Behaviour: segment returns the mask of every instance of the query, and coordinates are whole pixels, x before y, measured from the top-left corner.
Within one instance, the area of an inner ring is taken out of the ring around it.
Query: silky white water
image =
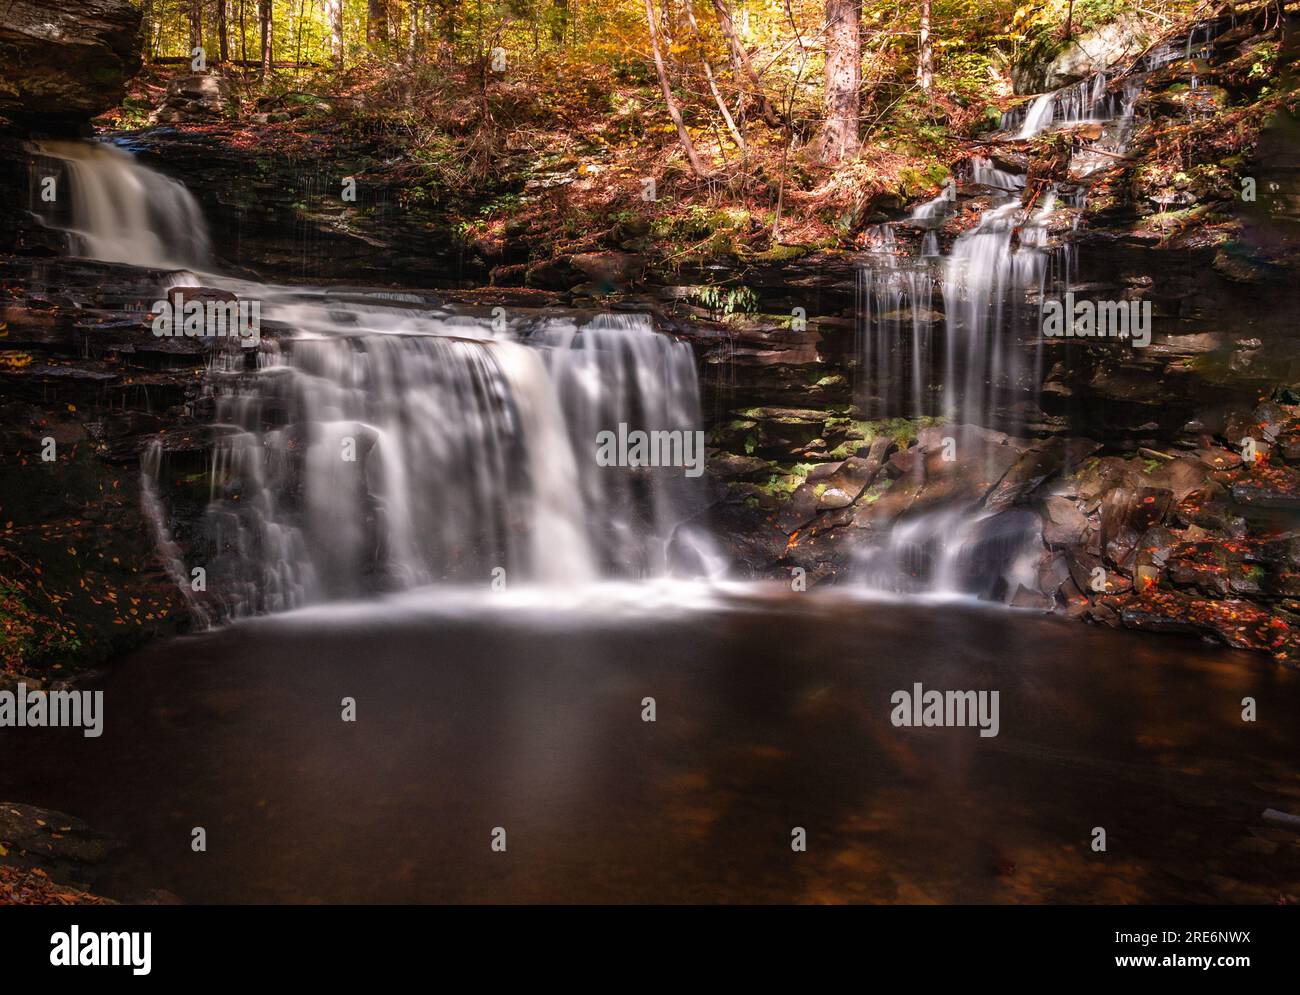
[[[1050,245],[1047,226],[1058,200],[1082,207],[1087,186],[1026,190],[1026,176],[974,155],[965,164],[962,189],[988,202],[975,222],[953,240],[947,256],[939,257],[936,227],[958,207],[958,190],[948,182],[936,197],[915,207],[905,225],[924,230],[916,258],[899,252],[891,226],[881,225],[872,241],[888,251],[869,256],[858,277],[859,406],[867,418],[939,417],[956,442],[973,426],[1018,436],[1030,434],[1043,375],[1040,303],[1048,294],[1068,291],[1072,259],[1068,245]],[[1041,546],[1037,517],[1014,510],[992,515],[968,497],[905,516],[859,556],[856,573],[870,590],[1011,599],[1022,585],[1034,590],[1032,563]],[[1144,78],[1170,62],[1207,55],[1217,34],[1231,25],[1230,17],[1195,26],[1184,40],[1157,47],[1127,67],[1114,68],[1037,97],[1002,116],[1001,129],[1008,138],[1026,140],[1053,129],[1089,122],[1102,126],[1093,148],[1076,151],[1070,167],[1076,179],[1109,165],[1106,153],[1122,153],[1128,142]]]
[[[859,273],[859,405],[866,417],[938,417],[958,439],[969,425],[1017,436],[1032,434],[1043,373],[1040,304],[1047,294],[1067,291],[1073,262],[1068,245],[1049,243],[1048,226],[1058,200],[1081,206],[1087,193],[1084,185],[1027,190],[1025,175],[975,155],[964,166],[962,189],[985,205],[975,222],[954,238],[946,255],[940,257],[937,227],[960,206],[956,188],[947,183],[937,197],[914,208],[905,225],[924,230],[915,258],[899,252],[888,225],[874,240],[891,251],[870,257]],[[1013,512],[990,515],[967,497],[905,517],[860,556],[856,569],[867,587],[878,590],[1011,599],[1022,584],[1033,590],[1031,562],[1041,543],[1034,518]],[[1212,28],[1197,28],[1186,42],[1153,50],[1126,75],[1110,70],[1038,97],[1003,116],[1003,131],[1020,140],[1087,121],[1102,126],[1094,147],[1078,150],[1071,165],[1077,178],[1109,165],[1105,153],[1122,152],[1128,141],[1144,76],[1171,61],[1204,52],[1214,33]]]
[[[145,508],[167,567],[189,595],[194,567],[203,569],[203,589],[192,599],[201,617],[229,618],[439,583],[581,587],[604,578],[719,573],[723,566],[704,535],[681,524],[702,508],[701,484],[676,466],[631,468],[596,464],[596,434],[626,424],[644,431],[700,431],[699,390],[691,347],[657,332],[645,315],[460,315],[417,294],[350,292],[268,285],[211,273],[202,209],[184,187],[146,168],[118,149],[94,143],[44,143],[37,156],[61,163],[70,203],[46,218],[68,232],[74,254],[169,269],[158,290],[206,286],[260,302],[263,327],[283,329],[253,352],[234,345],[212,357],[198,404],[211,410],[207,500],[197,533],[175,542],[167,500],[171,461],[165,443],[156,441],[143,460]]]
[[[62,177],[53,168],[38,168],[36,177],[41,206],[66,210],[66,223],[59,225],[70,234],[72,254],[103,260],[156,268],[205,267],[209,262],[208,230],[199,205],[181,183],[139,166],[129,154],[110,144],[68,141],[42,141],[37,144],[38,157],[62,168]]]

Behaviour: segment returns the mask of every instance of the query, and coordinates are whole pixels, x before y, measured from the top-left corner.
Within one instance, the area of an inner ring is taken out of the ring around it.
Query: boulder
[[[1208,480],[1209,470],[1206,462],[1198,458],[1182,457],[1169,462],[1160,467],[1152,476],[1153,483],[1160,487],[1166,488],[1172,491],[1175,504],[1180,503],[1188,496],[1204,488]]]
[[[1075,35],[1055,57],[1045,62],[1035,58],[1037,51],[1032,48],[1027,50],[1027,58],[1013,68],[1013,80],[1017,93],[1037,93],[1055,89],[1126,60],[1135,58],[1145,50],[1150,40],[1149,23],[1137,14],[1127,14],[1093,31]]]
[[[1089,521],[1078,509],[1075,501],[1062,496],[1050,496],[1045,499],[1043,509],[1044,524],[1043,529],[1043,539],[1047,545],[1055,547],[1067,547],[1080,543],[1088,529]]]
[[[1101,506],[1101,537],[1102,547],[1110,561],[1118,565],[1125,564],[1136,549],[1143,535],[1150,529],[1162,523],[1172,506],[1172,493],[1166,489],[1149,487],[1136,489],[1118,487],[1106,493]]]
[[[174,78],[167,83],[167,91],[162,104],[152,115],[152,121],[161,123],[198,122],[216,120],[226,115],[230,98],[230,85],[223,76],[207,73],[202,73]]]

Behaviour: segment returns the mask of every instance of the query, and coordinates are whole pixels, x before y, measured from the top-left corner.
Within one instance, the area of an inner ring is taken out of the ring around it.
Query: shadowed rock
[[[138,43],[141,13],[126,0],[13,0],[5,5],[0,28],[0,115],[18,119],[40,119],[43,127],[62,120],[70,124],[99,115],[124,99],[126,82],[140,66]]]

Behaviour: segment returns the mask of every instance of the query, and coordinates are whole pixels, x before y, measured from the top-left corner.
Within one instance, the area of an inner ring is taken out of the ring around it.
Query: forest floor
[[[262,156],[321,162],[363,159],[363,181],[397,191],[398,209],[433,215],[492,268],[518,267],[572,253],[610,249],[644,254],[661,261],[725,258],[776,262],[815,250],[864,248],[869,226],[933,195],[962,159],[1007,149],[1008,135],[990,135],[1001,112],[1028,98],[1013,94],[1010,80],[955,78],[938,82],[930,94],[898,87],[871,94],[864,109],[861,154],[837,165],[818,159],[818,110],[772,93],[778,119],[767,121],[753,109],[737,121],[744,148],[696,108],[691,130],[709,176],[692,173],[652,77],[553,53],[496,75],[483,66],[371,61],[348,69],[287,71],[262,81],[250,70],[224,73],[220,97],[209,103],[176,101],[175,88],[189,67],[148,66],[132,81],[125,101],[96,122],[105,130],[130,131],[161,122],[192,130],[211,126],[223,141]],[[1237,176],[1265,122],[1283,105],[1295,112],[1298,92],[1269,83],[1282,69],[1276,44],[1262,40],[1241,44],[1237,60],[1218,71],[1210,87],[1169,80],[1162,129],[1149,133],[1134,156],[1119,157],[1089,203],[1090,215],[1156,216],[1163,231],[1212,225],[1237,193]],[[1069,162],[1069,136],[1045,135],[1012,147],[1033,161],[1029,176],[1049,182],[1055,165]],[[1182,71],[1204,73],[1191,62]]]
[[[923,100],[909,90],[878,111],[868,124],[861,156],[833,167],[817,158],[816,115],[789,108],[775,124],[756,116],[740,123],[746,146],[697,126],[696,145],[713,170],[706,178],[692,174],[656,87],[646,80],[618,76],[605,67],[559,63],[530,66],[525,76],[496,78],[468,67],[364,65],[343,73],[286,74],[266,83],[232,70],[222,111],[187,116],[180,127],[219,123],[235,129],[232,140],[264,153],[328,157],[333,149],[367,145],[372,151],[370,180],[404,185],[408,207],[435,203],[448,212],[458,233],[490,258],[510,242],[510,258],[544,259],[600,240],[610,246],[675,255],[766,254],[780,259],[783,249],[855,248],[869,212],[896,209],[939,188],[960,148],[960,136],[1015,99],[1007,95],[995,104],[939,91]],[[125,102],[96,122],[105,130],[134,130],[154,123],[177,67],[149,65],[132,82]]]

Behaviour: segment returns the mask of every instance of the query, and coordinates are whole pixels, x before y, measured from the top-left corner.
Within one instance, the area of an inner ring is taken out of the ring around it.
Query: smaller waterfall
[[[941,217],[951,212],[957,196],[956,182],[949,176],[944,182],[940,194],[931,200],[915,207],[910,214],[909,219],[915,221],[925,221]]]
[[[42,141],[35,144],[39,163],[44,165],[33,172],[33,206],[37,214],[69,233],[72,254],[101,260],[166,269],[207,266],[209,259],[207,228],[199,205],[182,184],[155,172],[140,168],[129,154],[112,145],[92,142]],[[45,200],[46,180],[53,180],[54,201]]]
[[[1126,141],[1136,101],[1147,75],[1175,61],[1210,57],[1214,51],[1214,39],[1230,27],[1233,19],[1229,16],[1199,23],[1191,28],[1186,36],[1160,45],[1147,52],[1122,72],[1117,68],[1102,71],[1068,86],[1043,94],[1003,114],[1000,125],[1002,132],[1015,132],[1016,139],[1029,139],[1050,129],[1085,123],[1107,124],[1113,133],[1109,144],[1120,149]]]
[[[1061,89],[1040,95],[1003,115],[1001,125],[1003,131],[1015,130],[1017,139],[1028,139],[1051,129],[1089,123],[1104,124],[1119,122],[1121,126],[1131,117],[1137,96],[1141,88],[1142,77],[1128,77],[1112,88],[1113,74],[1101,72],[1089,78]]]
[[[1023,121],[1017,137],[1023,139],[1031,137],[1050,127],[1054,117],[1055,93],[1046,93],[1040,95],[1033,100],[1028,109],[1024,114]],[[1005,128],[1009,128],[1014,118],[1008,118],[1005,114],[1001,125]]]
[[[954,209],[948,190],[914,209],[905,225],[927,227],[919,258],[871,256],[859,275],[860,403],[871,415],[918,417],[938,413],[958,439],[974,425],[1017,436],[1035,410],[1043,363],[1039,305],[1047,293],[1067,290],[1072,260],[1068,246],[1050,246],[1046,225],[1060,195],[1077,206],[1085,202],[1086,188],[1026,190],[1026,177],[1000,168],[989,159],[972,157],[964,184],[968,191],[990,201],[974,225],[957,236],[946,260],[931,260],[933,225]],[[1033,574],[1043,547],[1037,515],[1013,508],[993,514],[968,492],[909,513],[858,560],[857,571],[866,586],[882,591],[960,595],[1010,601],[1021,587],[1036,590]],[[1128,140],[1145,76],[1173,61],[1211,54],[1213,39],[1232,23],[1228,17],[1196,26],[1186,38],[1151,50],[1124,73],[1111,69],[1026,102],[1004,115],[1000,126],[1007,138],[1028,139],[1048,130],[1086,122],[1103,125],[1096,148],[1122,151]],[[1071,163],[1077,177],[1106,164],[1097,153],[1084,150]],[[938,297],[942,302],[942,322],[932,318]],[[989,465],[990,482],[1006,469]]]
[[[1005,171],[995,166],[989,158],[975,156],[970,161],[970,178],[972,184],[1007,193],[1018,193],[1025,188],[1026,180],[1024,175]]]
[[[894,266],[866,266],[858,272],[857,293],[862,381],[867,394],[862,400],[871,416],[894,417],[902,410],[921,415],[938,414],[932,390],[938,344],[936,330],[941,320],[935,276],[930,263],[899,259]]]
[[[969,182],[993,191],[997,199],[972,228],[957,237],[947,258],[938,258],[936,237],[923,240],[920,259],[890,254],[873,255],[858,275],[859,378],[861,402],[871,417],[930,416],[1013,431],[1020,426],[1005,413],[1016,400],[1036,393],[1038,308],[1028,303],[1064,268],[1053,263],[1061,250],[1047,246],[1045,225],[1056,200],[1050,191],[1036,208],[1028,211],[1021,201],[1024,177],[996,168],[988,159],[974,158],[970,165]],[[947,189],[939,197],[915,209],[912,219],[928,222],[953,208]]]
[[[1026,207],[1016,198],[984,213],[976,226],[957,238],[947,262],[943,286],[947,324],[947,340],[943,413],[947,419],[964,424],[995,426],[1012,432],[1018,427],[1002,413],[1018,393],[1037,392],[1037,370],[1027,367],[1025,351],[1030,342],[1036,354],[1041,342],[1037,333],[1038,306],[1025,303],[1031,290],[1041,296],[1048,269],[1045,224],[1055,201],[1050,192],[1037,212],[1025,217]]]
[[[1022,585],[1033,590],[1038,560],[1042,550],[1041,525],[1035,513],[1014,510],[1000,514],[973,514],[965,506],[952,506],[924,514],[916,515],[896,524],[879,546],[865,551],[855,569],[865,586],[880,591],[910,594],[924,593],[946,597],[977,597],[984,600],[1010,602]]]

